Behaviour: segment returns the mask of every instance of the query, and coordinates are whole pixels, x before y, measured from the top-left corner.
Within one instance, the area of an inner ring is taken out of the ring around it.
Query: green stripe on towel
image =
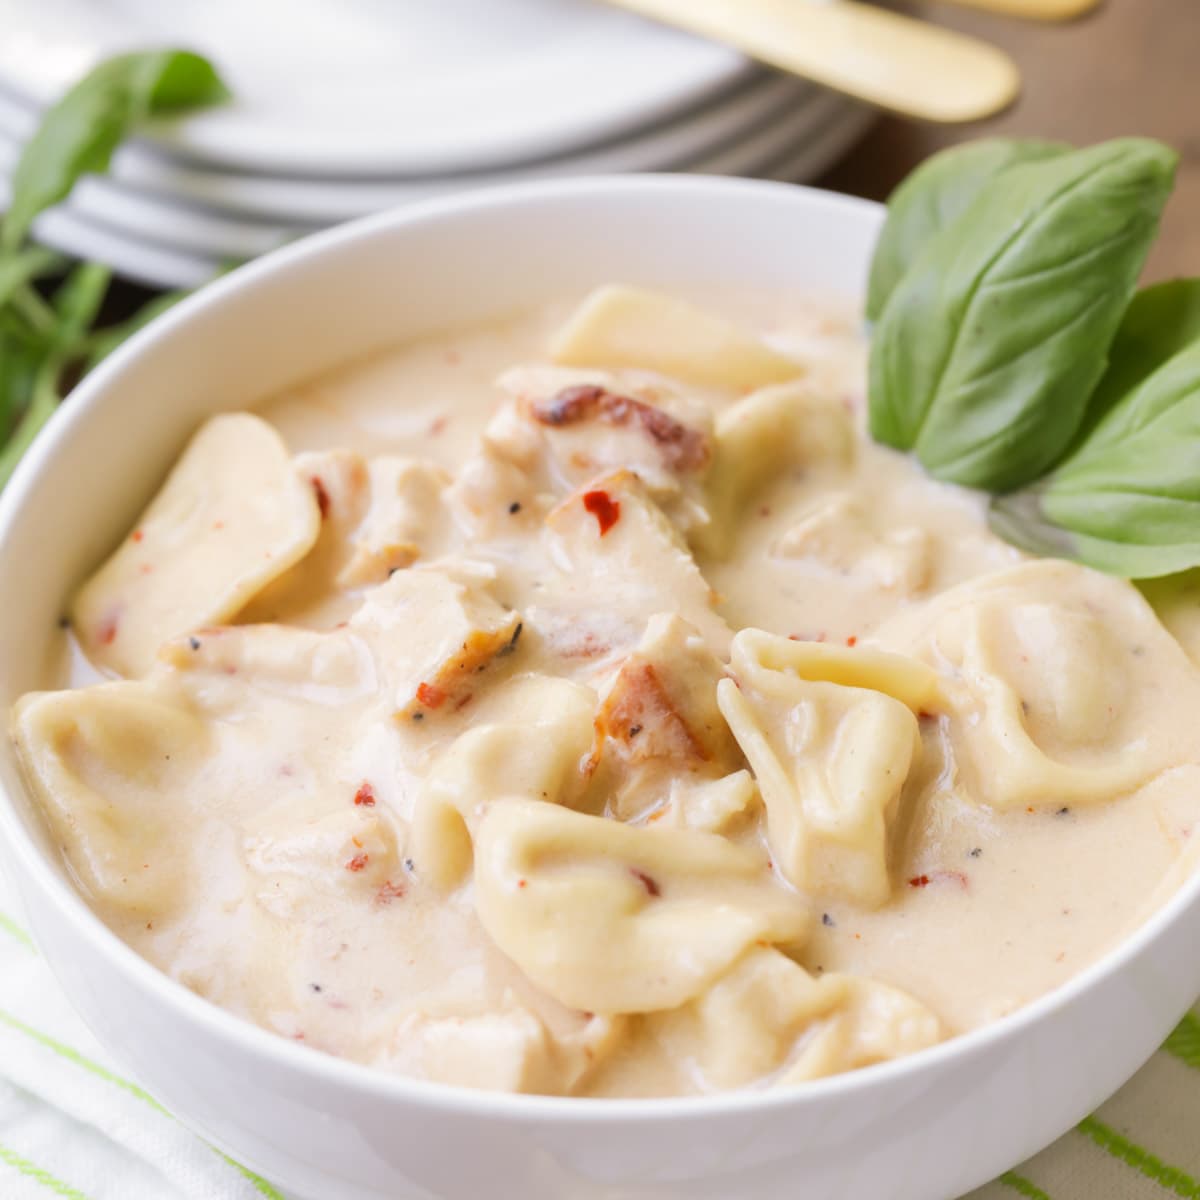
[[[1193,1014],[1189,1012],[1167,1039],[1163,1048],[1168,1052],[1191,1067],[1200,1069],[1200,1020]]]
[[[266,1180],[224,1153],[220,1154],[230,1165],[236,1169],[255,1187],[258,1192],[269,1200],[286,1200],[283,1196]]]
[[[999,1182],[1029,1200],[1051,1200],[1049,1195],[1029,1180],[1013,1171],[1009,1171],[1000,1177]]]
[[[150,1094],[133,1082],[111,1071],[73,1048],[26,1024],[4,1010],[0,1008],[0,1023],[24,1034],[64,1058],[137,1097],[163,1113],[167,1112]]]
[[[89,1200],[84,1194],[22,1156],[0,1142],[0,1163],[4,1163],[23,1176],[40,1184],[53,1193],[67,1200]]]
[[[36,946],[30,934],[25,930],[12,918],[0,910],[0,928],[29,950],[36,951]]]
[[[1109,1153],[1146,1177],[1185,1200],[1200,1200],[1200,1183],[1180,1169],[1165,1163],[1145,1148],[1134,1143],[1116,1130],[1093,1117],[1084,1118],[1077,1127],[1079,1131]]]
[[[28,1025],[4,1010],[0,1008],[0,1023],[24,1034],[55,1053],[125,1091],[146,1103],[165,1116],[174,1119],[170,1113],[144,1089],[132,1081],[112,1071],[84,1055],[80,1052],[45,1033]],[[213,1148],[221,1157],[237,1170],[268,1200],[285,1200],[282,1196],[270,1183],[239,1163]]]

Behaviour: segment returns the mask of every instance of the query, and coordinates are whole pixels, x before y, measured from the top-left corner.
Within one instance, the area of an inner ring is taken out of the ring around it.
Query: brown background
[[[881,200],[920,159],[946,144],[990,134],[1039,135],[1084,144],[1115,136],[1137,134],[1161,138],[1183,154],[1178,180],[1146,272],[1152,278],[1200,274],[1200,0],[1109,0],[1099,10],[1075,22],[1053,26],[1020,22],[943,3],[922,3],[903,6],[915,15],[986,39],[1006,49],[1019,64],[1024,78],[1024,91],[1015,106],[997,118],[965,126],[932,128],[890,117],[883,118],[849,157],[820,181],[821,185]]]

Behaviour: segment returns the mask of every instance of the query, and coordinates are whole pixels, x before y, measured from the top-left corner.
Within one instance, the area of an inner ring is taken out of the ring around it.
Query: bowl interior
[[[681,287],[789,289],[844,302],[861,294],[881,213],[878,206],[795,186],[715,179],[645,177],[575,181],[510,188],[385,214],[297,243],[211,285],[155,323],[89,376],[51,423],[0,499],[0,577],[6,584],[0,615],[0,705],[6,710],[22,692],[45,685],[57,622],[72,591],[130,525],[199,421],[218,411],[252,407],[273,393],[374,349],[497,318],[559,294],[610,281]],[[11,849],[61,874],[61,866],[20,780],[10,741],[0,741],[0,817],[9,805]]]

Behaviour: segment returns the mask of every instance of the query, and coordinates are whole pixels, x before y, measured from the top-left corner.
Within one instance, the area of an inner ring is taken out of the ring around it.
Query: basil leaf
[[[32,398],[33,384],[43,353],[37,346],[22,338],[15,331],[0,327],[0,447],[6,441],[19,415],[29,404]]]
[[[38,363],[32,374],[29,401],[15,429],[0,452],[0,490],[6,485],[21,458],[41,429],[53,414],[60,400],[57,390],[57,378],[62,362],[55,356],[51,356]]]
[[[1132,578],[1152,578],[1200,565],[1200,340],[1195,339],[1153,370],[1153,362],[1183,334],[1196,314],[1189,302],[1200,296],[1200,281],[1188,281],[1193,285],[1179,292],[1188,303],[1173,312],[1160,346],[1153,350],[1132,340],[1149,314],[1157,313],[1169,295],[1161,287],[1142,294],[1150,298],[1132,306],[1123,330],[1130,336],[1114,341],[1114,348],[1135,347],[1131,359],[1111,372],[1117,379],[1132,371],[1144,371],[1142,381],[1121,398],[1110,402],[1085,441],[1046,479],[1030,490],[993,501],[990,524],[1000,535],[1028,549],[1074,558],[1106,571]]]
[[[993,491],[1009,491],[1039,476],[1064,453],[1082,422],[1088,400],[1104,369],[1106,355],[1158,225],[1179,157],[1167,147],[1147,139],[1123,139],[1006,169],[1001,186],[984,190],[959,218],[927,245],[888,301],[872,342],[868,409],[874,438],[901,449],[911,449],[934,477]]]
[[[37,215],[66,197],[81,174],[106,171],[115,148],[126,137],[134,123],[145,116],[213,103],[228,94],[211,63],[189,51],[169,50],[125,54],[100,63],[47,110],[32,138],[25,144],[12,177],[11,202],[0,239],[0,249],[10,253],[20,245]]]
[[[1151,374],[1200,336],[1200,279],[1178,279],[1148,287],[1137,293],[1127,309],[1109,351],[1109,364],[1089,403],[1084,425],[1079,432],[1077,443],[1086,439],[1105,416]]]
[[[873,255],[866,304],[866,317],[874,322],[882,314],[886,301],[918,254],[933,237],[954,222],[1003,170],[1020,163],[1050,158],[1069,151],[1069,145],[1038,139],[1010,139],[994,138],[971,142],[944,150],[927,159],[898,186],[889,199],[887,217]]]

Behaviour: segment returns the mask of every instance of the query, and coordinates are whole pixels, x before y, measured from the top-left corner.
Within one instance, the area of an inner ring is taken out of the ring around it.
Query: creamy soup
[[[71,604],[67,676],[17,704],[13,736],[66,865],[99,917],[149,961],[214,1003],[311,1048],[412,1076],[483,1088],[589,1096],[670,1095],[789,1084],[908,1054],[1008,1013],[1062,983],[1142,922],[1191,870],[1200,800],[1200,673],[1134,586],[1063,561],[1030,559],[988,534],[979,497],[938,483],[863,432],[864,347],[851,318],[761,299],[700,306],[619,286],[510,323],[391,351],[276,398],[258,413],[217,416],[198,430],[159,495]],[[1156,589],[1167,626],[1183,639],[1197,632],[1194,583]]]

